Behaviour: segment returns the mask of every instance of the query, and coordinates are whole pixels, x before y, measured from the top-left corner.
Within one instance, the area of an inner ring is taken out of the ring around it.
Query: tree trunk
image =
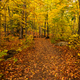
[[[5,14],[5,20],[4,27],[5,37],[6,35],[6,12]]]
[[[25,35],[27,35],[27,12],[25,10]],[[24,2],[24,6],[26,10],[26,2]]]
[[[35,28],[35,21],[34,19],[33,28],[33,38],[34,40],[35,31],[34,26]]]
[[[44,29],[44,37],[46,37],[46,29]],[[45,22],[44,28],[46,28],[46,19]]]
[[[36,29],[36,38],[37,36],[37,27]]]
[[[19,39],[22,39],[23,37],[23,29],[22,24],[20,30],[20,35]]]
[[[79,14],[79,18],[78,29],[78,33],[80,36],[80,16]]]
[[[61,26],[61,38],[63,36],[64,28],[62,23]],[[63,21],[64,15],[64,10],[62,10],[61,13],[61,21]]]
[[[48,12],[47,15],[47,37],[45,38],[49,38],[49,31],[48,20]]]
[[[39,37],[41,37],[41,27],[39,27]]]
[[[23,22],[21,22],[20,34],[19,39],[22,39],[23,37],[23,25],[22,27]],[[24,15],[24,11],[22,11],[22,20],[25,20],[23,19]],[[23,6],[24,6],[24,5],[23,4]]]
[[[47,24],[47,38],[49,38],[49,30],[48,21]]]
[[[11,26],[11,22],[10,18],[11,16],[10,15],[10,10],[8,5],[8,11],[10,23]],[[7,36],[8,34],[8,25],[7,27]]]

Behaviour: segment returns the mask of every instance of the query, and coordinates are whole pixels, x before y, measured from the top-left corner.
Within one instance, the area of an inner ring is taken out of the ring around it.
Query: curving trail
[[[29,75],[25,77],[28,77],[29,80],[59,80],[60,76],[62,78],[63,75],[62,74],[64,73],[60,72],[59,68],[59,64],[63,63],[62,62],[62,61],[59,54],[53,47],[51,43],[47,40],[43,38],[38,38],[36,39],[35,40],[35,47],[34,51],[30,54],[29,54],[31,61],[30,59],[29,65],[30,65],[28,74],[26,75]]]

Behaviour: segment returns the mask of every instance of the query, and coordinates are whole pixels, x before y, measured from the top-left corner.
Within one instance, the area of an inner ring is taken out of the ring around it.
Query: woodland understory
[[[0,0],[0,80],[80,80],[80,0],[34,0]]]

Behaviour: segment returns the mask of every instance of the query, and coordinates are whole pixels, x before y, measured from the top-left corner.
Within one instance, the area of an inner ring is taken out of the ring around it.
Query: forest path
[[[62,74],[61,76],[62,72],[61,74],[59,68],[59,63],[60,65],[62,61],[58,52],[54,49],[52,44],[47,40],[43,38],[37,38],[33,41],[35,41],[35,50],[30,54],[29,55],[31,60],[30,61],[29,65],[30,65],[29,69],[28,76],[27,76],[29,80],[59,80],[60,76],[62,79]]]

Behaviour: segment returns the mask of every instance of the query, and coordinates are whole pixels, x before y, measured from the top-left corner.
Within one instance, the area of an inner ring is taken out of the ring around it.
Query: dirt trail
[[[63,62],[62,61],[61,59],[60,61],[60,56],[58,52],[54,49],[51,43],[47,40],[43,38],[39,39],[41,38],[37,38],[36,40],[35,38],[35,48],[34,52],[30,54],[31,60],[29,64],[30,64],[30,66],[28,76],[30,76],[29,80],[59,80],[60,77],[62,77],[60,72],[59,69],[59,63]]]

